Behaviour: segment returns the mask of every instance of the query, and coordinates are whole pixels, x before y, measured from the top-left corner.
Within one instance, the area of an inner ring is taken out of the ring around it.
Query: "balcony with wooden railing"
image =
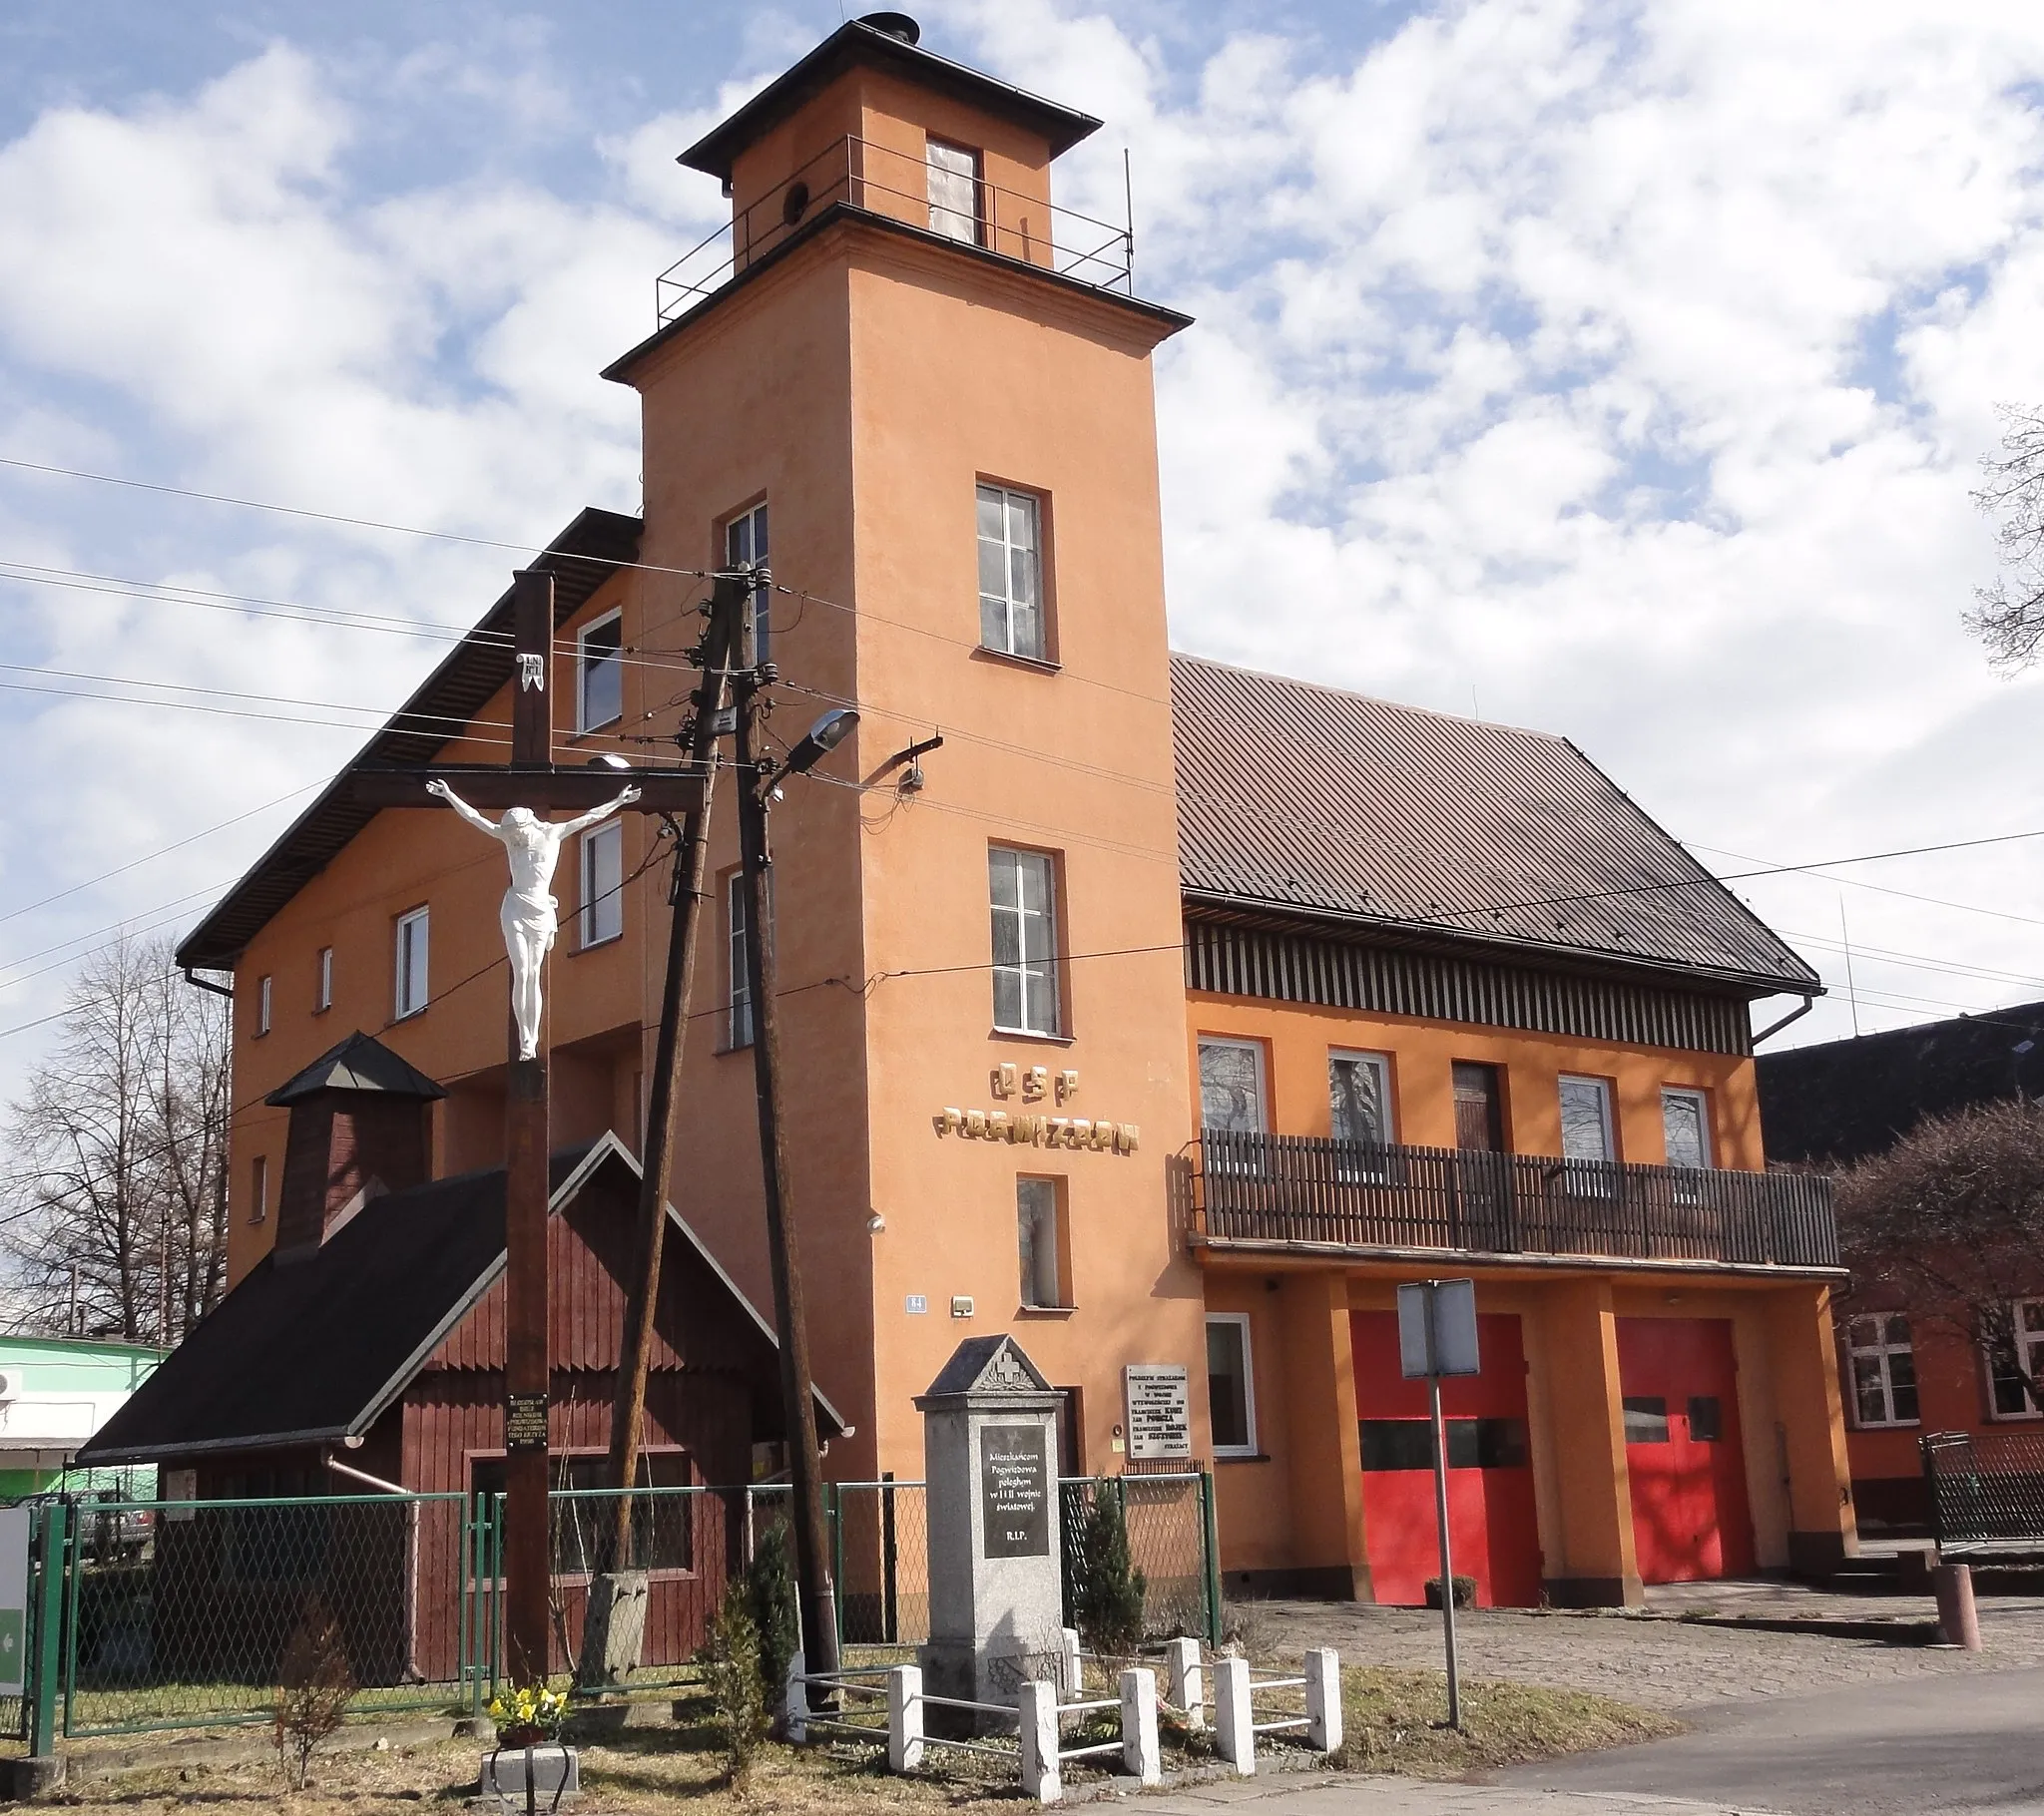
[[[1439,1261],[1446,1259],[1544,1265],[1584,1261],[1659,1268],[1830,1271],[1840,1267],[1829,1177],[1815,1174],[1588,1162],[1536,1155],[1344,1142],[1330,1139],[1208,1131],[1191,1145],[1190,1240],[1216,1259],[1232,1251]]]

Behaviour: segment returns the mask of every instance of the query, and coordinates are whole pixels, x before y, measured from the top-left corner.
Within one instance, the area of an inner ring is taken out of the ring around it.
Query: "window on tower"
[[[1048,853],[991,847],[989,861],[995,1028],[1004,1032],[1054,1036],[1062,1033],[1056,963],[1055,863]]]
[[[587,731],[618,721],[622,716],[622,614],[615,611],[584,628],[577,638],[578,709],[578,730]]]
[[[1047,660],[1048,653],[1043,602],[1041,547],[1041,501],[1033,495],[996,485],[982,484],[977,487],[977,535],[982,644],[988,650],[1038,661]]]
[[[932,139],[927,142],[927,181],[930,230],[966,244],[981,243],[981,163],[978,151]]]
[[[729,569],[766,568],[769,561],[769,525],[767,504],[764,501],[729,520],[725,533],[725,558]],[[757,583],[752,590],[756,635],[756,661],[763,663],[769,660],[769,586]]]

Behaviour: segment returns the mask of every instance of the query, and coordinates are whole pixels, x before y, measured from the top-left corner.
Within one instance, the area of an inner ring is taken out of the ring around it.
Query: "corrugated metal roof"
[[[1178,780],[1182,887],[1189,899],[1285,914],[1330,917],[1411,937],[1471,939],[1719,978],[1761,993],[1821,989],[1814,972],[1565,738],[1423,711],[1383,700],[1176,655],[1171,670]]]
[[[429,763],[512,676],[512,591],[508,588],[477,626],[429,676],[385,725],[231,890],[177,950],[178,964],[201,969],[230,969],[259,930],[367,824],[377,810],[351,799],[346,778],[362,762],[414,766]],[[640,518],[587,507],[530,566],[555,575],[555,625],[565,622],[621,567],[636,560],[642,528]]]

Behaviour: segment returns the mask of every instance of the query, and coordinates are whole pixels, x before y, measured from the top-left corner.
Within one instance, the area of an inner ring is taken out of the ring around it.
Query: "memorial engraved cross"
[[[548,571],[519,571],[514,577],[514,681],[510,764],[440,764],[418,769],[357,767],[350,780],[353,799],[369,807],[454,807],[471,824],[506,844],[512,879],[499,914],[512,972],[512,1015],[507,1069],[506,1303],[506,1500],[504,1546],[507,1663],[514,1684],[546,1680],[551,1636],[548,1484],[549,1291],[547,1230],[550,1193],[547,1065],[541,1010],[542,973],[557,925],[549,886],[561,844],[574,832],[624,807],[666,814],[688,813],[703,800],[703,777],[694,769],[618,770],[603,764],[568,766],[555,763],[553,710],[554,582]],[[542,817],[555,810],[581,811],[563,824]],[[491,823],[477,808],[503,809],[502,819]]]

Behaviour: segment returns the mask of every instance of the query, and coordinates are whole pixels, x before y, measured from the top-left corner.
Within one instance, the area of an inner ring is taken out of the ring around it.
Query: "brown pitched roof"
[[[1409,939],[1475,941],[1721,978],[1754,994],[1821,989],[1816,974],[1566,739],[1447,715],[1178,655],[1171,666],[1183,890],[1191,906],[1332,920]]]
[[[229,970],[258,931],[370,821],[377,809],[354,802],[347,789],[348,772],[361,763],[415,765],[429,762],[513,676],[512,593],[508,588],[477,626],[424,681],[404,704],[180,945],[176,957],[180,966]],[[636,561],[642,527],[640,518],[586,507],[530,566],[555,575],[555,624],[566,622],[618,568]]]

